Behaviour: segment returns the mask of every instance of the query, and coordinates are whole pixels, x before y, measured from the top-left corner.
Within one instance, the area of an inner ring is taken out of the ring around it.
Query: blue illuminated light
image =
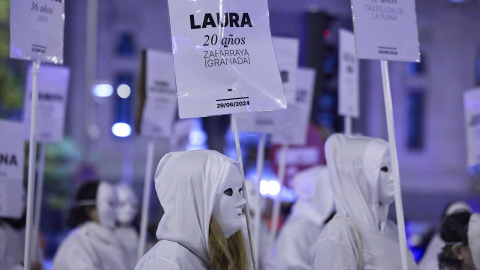
[[[92,94],[97,97],[110,97],[113,93],[113,89],[112,85],[103,83],[105,84],[100,84],[94,85],[93,89],[92,90]]]
[[[261,180],[260,185],[260,193],[263,195],[267,195],[276,196],[280,191],[281,187],[279,182],[274,180],[272,181]]]
[[[112,127],[112,132],[115,136],[120,137],[127,137],[131,135],[132,130],[130,125],[126,123],[115,123]]]

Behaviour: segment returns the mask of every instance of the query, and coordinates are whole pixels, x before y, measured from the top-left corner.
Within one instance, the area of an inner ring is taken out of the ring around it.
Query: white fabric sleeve
[[[152,257],[146,261],[140,261],[135,268],[135,270],[155,270],[159,269],[166,270],[181,270],[179,267],[172,262],[160,258]]]
[[[276,262],[275,262],[277,270],[309,270],[310,266],[308,263],[308,259],[309,255],[308,252],[309,248],[307,242],[302,239],[299,239],[290,231],[281,234],[278,240],[277,245]]]
[[[61,246],[55,255],[53,263],[53,270],[81,270],[102,269],[100,263],[97,258],[98,254],[95,254],[89,245],[79,237],[73,237],[69,239],[67,238]]]
[[[358,270],[358,262],[355,256],[351,251],[351,248],[347,247],[341,243],[330,239],[324,239],[317,242],[313,250],[313,270]]]

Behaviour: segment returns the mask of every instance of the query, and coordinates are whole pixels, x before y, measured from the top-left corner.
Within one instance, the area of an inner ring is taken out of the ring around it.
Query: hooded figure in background
[[[447,216],[443,219],[441,229],[441,237],[445,244],[438,256],[439,266],[434,269],[447,270],[480,270],[480,214],[461,211]]]
[[[60,246],[54,258],[53,265],[53,270],[129,270],[125,258],[125,253],[114,232],[116,220],[116,208],[118,200],[114,186],[105,182],[88,182],[79,188],[76,195],[74,207],[71,210],[67,221],[69,226],[74,228]]]
[[[441,238],[439,232],[433,236],[433,237],[428,246],[422,259],[419,264],[419,270],[425,270],[438,269],[439,266],[438,261],[438,255],[442,250],[445,243]],[[472,209],[468,204],[462,201],[458,201],[450,204],[446,209],[442,217],[442,219],[452,214],[462,212],[466,212],[471,213]]]
[[[320,234],[327,220],[331,215],[334,210],[334,203],[333,192],[329,181],[328,170],[326,166],[317,166],[298,173],[294,178],[293,185],[298,197],[292,209],[292,213],[283,227],[276,244],[277,249],[276,258],[276,270],[294,270],[311,269],[310,253],[318,235]]]
[[[157,233],[158,243],[137,263],[136,270],[154,270],[158,269],[167,270],[191,269],[200,270],[204,269],[223,270],[245,270],[249,268],[243,233],[241,230],[244,216],[242,210],[246,202],[242,194],[242,175],[235,161],[215,151],[205,150],[177,152],[166,154],[160,161],[155,176],[155,186],[158,197],[165,212],[158,226]]]
[[[387,218],[390,204],[394,202],[394,191],[392,171],[388,144],[384,140],[363,137],[334,134],[327,140],[325,149],[328,168],[335,199],[335,205],[337,213],[331,221],[326,225],[313,249],[313,269],[322,270],[355,270],[359,269],[380,270],[391,270],[402,269],[400,255],[400,248],[396,225]],[[418,269],[411,254],[407,257],[409,270]]]
[[[473,213],[469,221],[468,236],[468,241],[472,257],[476,270],[480,270],[480,214],[476,213]]]
[[[139,238],[138,232],[134,225],[135,218],[137,217],[139,206],[138,198],[133,189],[129,185],[121,184],[116,187],[118,199],[118,205],[116,211],[117,229],[116,227],[115,233],[124,250],[126,253],[126,259],[128,262],[128,269],[134,269],[137,262],[137,253]]]

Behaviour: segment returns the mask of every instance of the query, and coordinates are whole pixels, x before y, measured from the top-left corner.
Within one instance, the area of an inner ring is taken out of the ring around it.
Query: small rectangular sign
[[[294,38],[273,37],[273,43],[278,64],[281,76],[286,99],[288,103],[288,106],[296,101],[296,92],[299,51],[299,40]],[[237,116],[238,127],[240,132],[254,132],[271,134],[275,133],[281,126],[283,114],[277,114],[281,111],[273,111],[271,112],[266,112],[242,113]]]
[[[339,74],[338,81],[339,79],[339,114],[345,116],[357,118],[359,117],[359,62],[356,56],[355,45],[355,38],[353,33],[347,30],[340,29],[339,34]]]
[[[278,110],[287,108],[286,101],[271,38],[267,0],[250,0],[234,1],[212,0],[168,0],[170,20],[180,118],[189,118],[245,112]]]
[[[415,0],[352,0],[352,6],[355,37],[356,37],[357,55],[358,59],[375,59],[397,61],[401,61],[420,62],[419,40],[417,23],[416,19]]]
[[[287,110],[272,112],[276,114],[277,116],[279,126],[272,136],[272,143],[278,144],[301,145],[305,145],[307,138],[308,127],[310,122],[311,111],[315,84],[316,74],[315,70],[306,68],[299,68],[297,72],[297,83],[294,100],[288,102],[288,106]]]
[[[147,50],[142,64],[143,74],[141,80],[144,80],[139,90],[140,96],[136,98],[142,101],[140,111],[141,116],[140,123],[140,134],[147,137],[156,138],[169,138],[172,132],[172,127],[177,107],[177,101],[174,70],[173,65],[173,57],[171,53],[152,50]]]
[[[34,0],[30,1],[22,0],[10,0],[10,58],[26,60],[39,60],[56,64],[63,64],[64,36],[65,11],[64,0]]]
[[[38,90],[38,99],[36,117],[36,137],[39,142],[57,142],[63,140],[67,99],[68,95],[69,78],[70,72],[69,68],[64,66],[43,65],[39,71],[37,84]],[[32,66],[30,66],[28,73],[27,83],[24,107],[25,133],[25,139],[29,141],[31,111],[32,91]]]
[[[272,39],[280,73],[287,103],[287,105],[289,101],[295,100],[295,92],[297,85],[297,74],[299,54],[299,41],[297,38],[277,37],[273,37]]]
[[[25,145],[23,135],[24,131],[24,127],[23,123],[8,121],[4,120],[0,120],[0,217],[15,218],[19,218],[22,214],[24,210],[23,185],[24,159]]]

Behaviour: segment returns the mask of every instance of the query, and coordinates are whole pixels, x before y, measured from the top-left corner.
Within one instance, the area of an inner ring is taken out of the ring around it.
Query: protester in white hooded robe
[[[438,255],[441,251],[445,244],[445,243],[441,238],[439,233],[436,233],[432,238],[419,264],[419,270],[429,270],[438,269]],[[445,211],[444,215],[443,215],[442,219],[449,215],[460,212],[471,212],[472,210],[470,206],[466,203],[462,201],[458,201],[450,204]]]
[[[53,270],[128,270],[125,258],[125,253],[114,232],[115,226],[116,214],[115,210],[118,200],[114,186],[105,182],[89,182],[81,186],[77,192],[74,207],[71,209],[68,222],[71,227],[75,227],[68,235],[59,248],[54,258],[53,265]]]
[[[242,230],[244,216],[241,211],[246,202],[242,195],[242,177],[235,161],[215,151],[205,150],[175,152],[167,154],[160,160],[155,176],[155,186],[158,197],[164,210],[164,214],[159,223],[156,235],[159,241],[154,247],[147,252],[137,264],[135,270],[167,270],[192,269],[199,270],[214,269],[211,263],[218,259],[209,251],[216,240],[223,241],[225,247],[232,245],[228,241],[235,237],[240,240],[243,247],[238,246],[236,251],[228,254],[236,260],[240,265],[227,265],[224,269],[249,269],[248,258],[245,248],[244,237]],[[221,237],[211,238],[212,220],[216,221],[221,229]]]
[[[137,229],[134,227],[133,223],[138,214],[139,206],[138,197],[132,188],[129,185],[121,184],[116,187],[118,198],[118,205],[116,210],[117,216],[117,227],[115,230],[116,235],[126,253],[126,259],[128,262],[128,269],[134,269],[137,262],[137,254],[139,237]]]
[[[286,222],[283,226],[276,244],[276,252],[275,269],[280,270],[294,270],[311,269],[311,262],[310,253],[317,238],[320,234],[326,221],[332,214],[334,210],[334,203],[333,192],[329,181],[328,170],[326,166],[315,166],[315,167],[302,171],[295,175],[293,182],[293,187],[298,197],[297,201],[293,205],[291,214]]]
[[[384,140],[363,137],[334,134],[327,140],[325,148],[328,169],[335,199],[336,215],[324,228],[313,250],[313,269],[322,270],[355,270],[359,269],[378,270],[391,270],[402,269],[400,255],[400,249],[396,225],[387,218],[389,206],[394,200],[394,192],[388,144]],[[409,270],[418,269],[410,252],[407,257]]]

